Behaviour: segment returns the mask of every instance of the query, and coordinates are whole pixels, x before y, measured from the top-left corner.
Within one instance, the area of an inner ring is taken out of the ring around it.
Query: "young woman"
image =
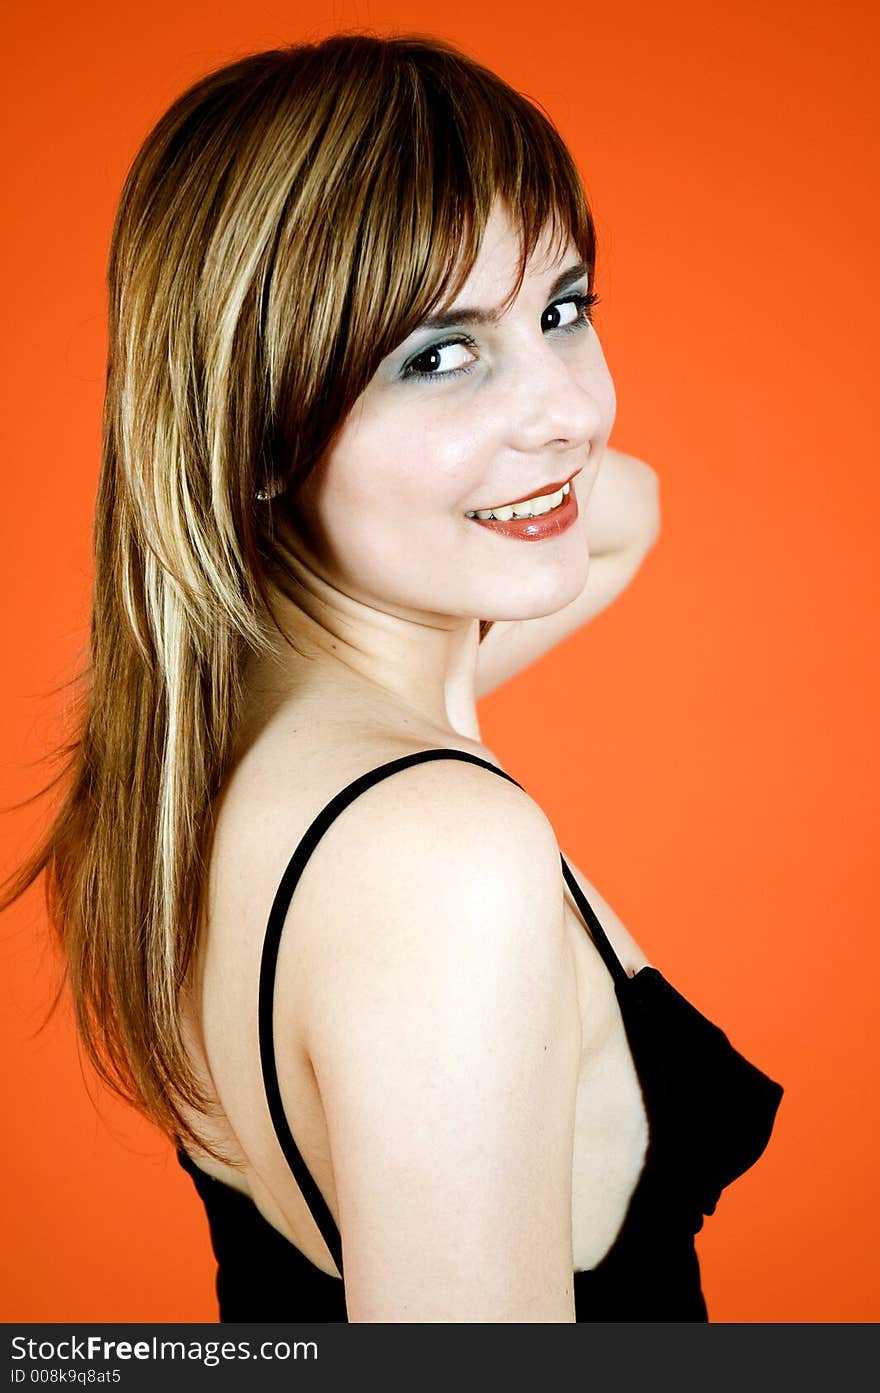
[[[350,34],[245,58],[207,76],[179,98],[147,138],[124,184],[109,260],[110,338],[90,666],[66,798],[48,839],[12,886],[7,902],[45,869],[83,1036],[100,1071],[168,1133],[208,1210],[222,1320],[481,1321],[706,1320],[693,1237],[723,1188],[755,1161],[767,1143],[781,1091],[669,985],[582,874],[560,853],[549,818],[481,741],[476,700],[606,606],[633,576],[657,532],[657,483],[649,467],[606,448],[616,400],[593,326],[595,235],[577,171],[556,130],[533,104],[440,39]],[[563,712],[541,711],[525,737],[564,750]]]

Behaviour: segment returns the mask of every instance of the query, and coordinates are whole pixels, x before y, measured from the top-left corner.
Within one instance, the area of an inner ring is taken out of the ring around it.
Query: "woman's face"
[[[553,264],[547,260],[547,239],[542,239],[529,263],[517,299],[498,321],[474,322],[471,315],[444,314],[444,328],[420,326],[384,360],[349,415],[335,445],[309,480],[302,498],[311,560],[325,580],[355,599],[399,617],[449,628],[461,619],[519,619],[551,614],[576,597],[584,586],[589,563],[585,529],[586,506],[614,418],[615,392],[596,333],[574,297],[589,290],[573,246]],[[500,203],[495,206],[477,260],[452,309],[494,311],[515,281],[518,242]],[[539,540],[526,523],[526,536],[513,536],[468,515],[548,492],[548,487],[570,480],[579,515],[563,531],[543,521]]]

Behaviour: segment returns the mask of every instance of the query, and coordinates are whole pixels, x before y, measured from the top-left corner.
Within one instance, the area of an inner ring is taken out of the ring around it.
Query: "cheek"
[[[413,412],[395,419],[362,417],[356,431],[347,431],[339,441],[328,463],[325,498],[365,514],[387,519],[417,510],[425,522],[433,515],[462,511],[483,477],[487,445],[485,425],[446,410],[426,411],[421,401],[417,420]]]
[[[617,403],[615,386],[610,374],[606,374],[602,401],[603,413],[605,420],[605,434],[609,434],[614,423],[616,415]]]
[[[593,357],[591,365],[591,389],[600,409],[603,418],[604,434],[609,434],[615,420],[617,404],[615,386],[607,364],[601,344],[594,333],[592,337]]]

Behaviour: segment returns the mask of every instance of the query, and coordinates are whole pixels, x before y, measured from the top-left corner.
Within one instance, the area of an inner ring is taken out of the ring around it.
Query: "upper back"
[[[217,1119],[207,1130],[237,1165],[239,1172],[201,1157],[203,1168],[248,1192],[268,1219],[325,1270],[334,1270],[331,1257],[290,1177],[271,1125],[260,1073],[258,1032],[260,959],[273,896],[293,850],[315,817],[342,789],[367,771],[440,742],[400,737],[380,726],[324,725],[319,745],[307,733],[314,726],[292,711],[251,745],[237,766],[218,804],[207,891],[206,933],[200,947],[189,1019],[193,1055],[220,1103]],[[379,782],[336,818],[310,856],[287,912],[278,958],[275,1023],[277,1055],[283,1062],[281,1086],[286,1113],[296,1120],[298,1146],[333,1208],[335,1189],[324,1106],[314,1073],[309,1036],[316,1008],[332,1013],[342,954],[359,951],[360,895],[370,878],[388,873],[388,848],[405,841],[409,828],[424,842],[444,826],[443,840],[450,841],[455,830],[477,842],[490,829],[501,829],[515,856],[534,854],[535,836],[542,837],[549,855],[556,842],[543,813],[514,782],[449,758]],[[497,763],[483,746],[444,735],[442,744]]]
[[[474,882],[484,884],[488,919],[473,914],[473,902],[464,903],[465,928],[472,927],[474,939],[481,944],[485,925],[490,946],[498,925],[503,928],[512,903],[504,898],[505,880],[491,877],[492,860],[503,862],[509,872],[518,856],[527,867],[535,861],[537,940],[529,939],[523,960],[555,934],[556,924],[542,912],[541,902],[558,900],[553,883],[559,876],[554,835],[542,812],[509,778],[493,776],[451,757],[451,742],[445,736],[436,764],[418,762],[435,742],[427,740],[419,752],[381,735],[372,745],[360,744],[354,754],[370,749],[369,758],[359,758],[356,767],[337,768],[331,783],[318,778],[298,785],[299,794],[307,784],[310,796],[298,808],[296,828],[290,826],[289,801],[279,745],[249,771],[251,778],[232,791],[238,806],[229,798],[219,823],[215,854],[227,837],[229,855],[212,861],[212,895],[217,898],[201,960],[201,993],[194,1016],[202,1030],[202,1058],[210,1061],[225,1117],[216,1138],[240,1158],[240,1187],[248,1191],[272,1226],[282,1232],[317,1267],[334,1274],[333,1259],[297,1190],[273,1130],[258,1064],[260,1042],[258,1038],[260,959],[271,932],[270,902],[285,903],[284,882],[296,890],[285,919],[279,962],[281,1032],[276,1045],[282,1065],[282,1109],[294,1126],[302,1159],[327,1200],[338,1235],[340,1211],[322,1097],[316,1085],[313,1053],[316,1040],[322,1049],[326,1039],[346,1067],[326,1091],[337,1127],[339,1115],[359,1109],[365,1093],[372,1111],[367,1132],[368,1141],[380,1138],[380,1148],[366,1169],[375,1177],[386,1168],[388,1135],[394,1126],[383,1088],[365,1089],[358,1047],[363,1042],[365,1058],[374,1050],[369,1027],[365,1033],[359,993],[382,998],[382,1007],[397,1011],[393,989],[400,979],[422,992],[422,981],[398,971],[402,958],[393,956],[400,945],[411,957],[427,948],[426,963],[448,969],[438,975],[454,1008],[458,982],[443,955],[446,928],[464,960],[463,981],[468,988],[468,968],[479,965],[458,922],[455,873],[464,874],[467,890]],[[585,1272],[596,1250],[627,1270],[627,1281],[641,1270],[639,1257],[629,1272],[626,1235],[638,1234],[650,1247],[652,1215],[667,1215],[670,1206],[659,1190],[669,1181],[678,1196],[684,1143],[694,1172],[679,1229],[688,1253],[685,1289],[690,1311],[700,1291],[690,1226],[713,1209],[718,1190],[753,1162],[765,1143],[781,1090],[729,1047],[726,1037],[669,987],[652,967],[629,977],[586,899],[577,899],[581,917],[573,942],[583,953],[578,970],[587,989],[579,997],[590,1006],[581,1022],[583,1074],[577,1092],[575,1136],[584,1139],[580,1154],[576,1139],[573,1171],[576,1193],[566,1193],[567,1176],[572,1175],[569,1120],[577,1051],[573,1045],[577,1032],[572,1005],[571,976],[556,976],[544,998],[542,1047],[567,1061],[566,1069],[547,1074],[549,1102],[538,1126],[534,1125],[537,1114],[520,1084],[540,1052],[517,1056],[520,1028],[526,1035],[542,1005],[541,993],[515,990],[523,983],[506,977],[504,956],[489,961],[498,974],[498,994],[502,997],[513,986],[512,1007],[518,1030],[507,1035],[499,1031],[497,1056],[515,1071],[492,1078],[493,1021],[486,1036],[471,1032],[469,1045],[476,1041],[481,1067],[456,1076],[457,1087],[470,1096],[488,1067],[490,1099],[504,1093],[527,1106],[505,1133],[515,1148],[522,1132],[551,1139],[549,1153],[556,1171],[534,1166],[539,1147],[521,1149],[511,1162],[503,1149],[482,1148],[492,1172],[508,1186],[502,1197],[505,1217],[517,1214],[522,1222],[497,1226],[501,1263],[493,1270],[501,1282],[499,1310],[523,1308],[523,1295],[528,1303],[528,1283],[537,1273],[536,1300],[549,1302],[547,1319],[566,1319],[568,1297],[559,1256],[568,1242],[562,1228],[574,1218],[574,1263],[584,1297],[588,1275],[593,1293],[598,1274]],[[638,1095],[640,1084],[628,1076],[632,1061],[612,1044],[602,1053],[608,1067],[598,1071],[586,1065],[596,1048],[596,1006],[602,1016],[602,994],[626,987],[620,1005],[627,1005],[629,1023],[641,1044],[641,1089],[653,1108],[652,1124],[663,1144],[641,1173],[645,1137],[639,1134],[637,1156],[629,1145],[632,1121],[642,1119],[641,1104],[633,1108],[631,1081]],[[708,1128],[708,1151],[704,1127],[693,1126],[686,1109],[694,1091],[684,1067],[678,1098],[653,1096],[653,1058],[660,1045],[675,1056],[679,1037],[695,1043],[707,1056],[706,1073],[723,1082],[717,1128]],[[410,1093],[409,1107],[396,1117],[399,1135],[407,1139],[413,1130],[427,1138],[429,1150],[421,1172],[429,1188],[436,1183],[435,1146],[478,1135],[481,1117],[473,1127],[466,1112],[459,1128],[456,1107],[438,1116],[432,1109],[423,1117],[418,1098]],[[463,1265],[442,1288],[459,1302],[475,1272],[474,1252],[493,1258],[496,1239],[469,1252],[470,1227],[448,1238],[442,1201],[435,1205],[444,1232],[432,1256],[435,1265],[464,1256]],[[421,1248],[413,1244],[406,1282],[366,1319],[388,1319],[387,1310],[406,1310],[410,1292],[415,1291],[416,1309],[430,1311],[434,1288],[418,1289],[425,1270],[419,1264]],[[455,1194],[456,1169],[446,1170],[452,1179],[454,1218],[466,1212],[473,1224],[494,1210],[497,1197],[478,1170],[477,1203],[471,1208],[468,1191]],[[368,1253],[372,1236],[397,1232],[397,1205],[406,1192],[407,1167],[393,1186],[379,1224],[368,1222],[367,1239],[356,1246]],[[256,884],[253,858],[247,864],[247,852],[260,846],[249,838],[254,816],[267,831],[280,816],[281,835],[270,841],[270,854],[255,873],[262,886]],[[399,874],[398,848],[408,872],[416,876],[415,892],[408,897],[391,893],[388,917],[369,909]],[[383,1062],[393,1099],[408,1088],[408,1055],[397,1046]],[[382,1287],[382,1267],[366,1275],[359,1292],[357,1265],[352,1282],[346,1253],[346,1291],[369,1307]],[[544,1197],[530,1213],[510,1190],[510,1177],[525,1156],[530,1182],[520,1188],[528,1201],[543,1183]],[[343,1185],[351,1182],[352,1169],[370,1148],[361,1146],[363,1130],[354,1148],[342,1147]],[[541,1243],[517,1256],[503,1241],[522,1230],[543,1236]],[[415,1011],[416,1033],[405,1043],[432,1046],[434,1023]],[[586,950],[586,926],[607,961],[595,978],[596,954]],[[515,896],[528,897],[533,887],[514,867]],[[424,856],[425,841],[435,835],[442,853],[433,863]],[[536,958],[537,976],[551,977],[559,962]],[[467,847],[469,840],[485,853],[490,873],[483,879],[483,868]],[[357,1229],[359,1204],[355,1203],[346,1217],[346,1238]],[[470,1310],[483,1310],[487,1288],[478,1283]],[[485,1000],[495,1007],[495,979],[490,972]],[[442,1032],[447,1042],[453,1012],[440,1015]],[[514,1273],[509,1308],[503,1283],[507,1272]],[[628,1197],[640,1200],[639,1221],[626,1207]],[[469,749],[462,740],[462,753],[483,760],[488,751]],[[525,938],[504,938],[503,947],[517,950]],[[443,881],[447,851],[454,893]],[[364,951],[365,942],[382,964],[379,973]],[[651,1297],[645,1309],[654,1309],[656,1283],[646,1282]],[[610,1193],[610,1180],[626,1182],[620,1195]],[[654,1036],[641,1036],[647,1017],[653,1021]],[[556,1254],[552,1270],[541,1266],[548,1252]],[[558,1019],[571,1025],[552,1037]],[[531,930],[531,908],[519,923]],[[288,873],[301,860],[299,881]],[[562,863],[570,889],[575,889],[570,870]],[[437,917],[437,901],[445,908],[448,918]],[[326,1052],[318,1071],[327,1079]],[[438,1314],[427,1318],[456,1319],[456,1314]],[[383,777],[405,767],[404,777]],[[246,853],[242,854],[236,832],[241,831]],[[605,1238],[600,1231],[606,1219],[611,1226]],[[384,1027],[382,1012],[376,1018],[377,1030]],[[231,1174],[213,1171],[230,1184]],[[424,1187],[418,1183],[413,1194],[420,1196]],[[435,1195],[446,1200],[442,1184]],[[343,1003],[334,1021],[337,998]],[[604,1121],[607,1135],[596,1132]],[[429,936],[418,936],[427,923]],[[413,920],[399,913],[401,904]],[[270,806],[267,789],[275,792]],[[389,1269],[398,1276],[395,1261]]]

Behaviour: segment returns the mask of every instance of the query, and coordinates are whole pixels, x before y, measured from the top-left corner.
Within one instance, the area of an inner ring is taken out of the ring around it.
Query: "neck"
[[[270,592],[273,612],[282,633],[274,632],[271,654],[260,663],[277,699],[301,689],[304,681],[343,679],[357,688],[368,709],[413,731],[414,724],[431,740],[450,734],[481,742],[476,705],[476,675],[480,621],[471,617],[393,612],[337,589],[302,552],[284,549],[284,567],[273,567]]]

